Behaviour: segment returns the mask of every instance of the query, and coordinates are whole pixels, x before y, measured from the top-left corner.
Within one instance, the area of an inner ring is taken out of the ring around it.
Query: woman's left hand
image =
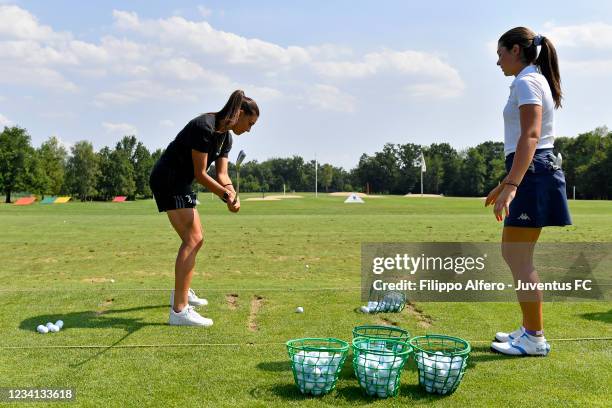
[[[503,190],[499,194],[495,202],[493,211],[498,222],[504,219],[503,215],[504,210],[506,218],[509,214],[509,206],[515,196],[517,188],[514,186],[505,183]]]

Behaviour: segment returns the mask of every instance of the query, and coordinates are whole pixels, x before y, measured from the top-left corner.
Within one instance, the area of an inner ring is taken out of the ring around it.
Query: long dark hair
[[[515,44],[519,45],[521,52],[521,58],[524,63],[533,64],[537,65],[549,84],[555,104],[555,108],[561,107],[562,94],[561,85],[561,79],[559,69],[558,59],[555,47],[549,39],[545,37],[536,35],[533,31],[525,27],[516,27],[503,34],[499,39],[498,43],[504,46],[506,49],[511,50]],[[538,56],[537,49],[538,44],[542,48]]]
[[[240,110],[243,110],[246,114],[259,116],[259,108],[254,100],[244,95],[243,90],[235,90],[230,96],[226,104],[220,111],[216,113],[215,122],[215,127],[217,131],[224,132],[232,128],[236,123],[240,114]]]

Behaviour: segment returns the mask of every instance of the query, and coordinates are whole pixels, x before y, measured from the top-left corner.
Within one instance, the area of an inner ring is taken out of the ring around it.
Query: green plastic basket
[[[409,332],[405,330],[398,327],[391,326],[373,325],[364,325],[355,327],[352,332],[354,339],[358,337],[371,338],[380,338],[400,340],[408,343],[411,337]]]
[[[443,394],[450,394],[456,390],[464,376],[471,347],[467,341],[460,338],[442,335],[428,335],[414,337],[409,343],[414,349],[414,357],[417,364],[419,380],[419,384],[429,393]]]
[[[394,339],[384,338],[373,338],[359,337],[354,339],[352,344],[353,354],[353,366],[355,375],[361,388],[367,395],[385,398],[397,395],[399,388],[402,369],[412,351],[412,347],[406,342]]]
[[[295,382],[298,388],[303,394],[322,395],[326,394],[335,388],[338,376],[341,370],[348,353],[349,344],[347,342],[333,338],[303,338],[299,339],[290,340],[286,343]]]

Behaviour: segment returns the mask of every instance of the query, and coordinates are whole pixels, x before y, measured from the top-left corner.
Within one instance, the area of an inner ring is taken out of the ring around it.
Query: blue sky
[[[562,2],[516,2],[501,8],[500,3],[480,1],[449,2],[365,1],[300,2],[204,1],[120,1],[88,2],[66,1],[42,2],[0,0],[0,124],[26,127],[36,146],[53,134],[68,145],[83,139],[92,141],[97,149],[115,144],[123,134],[135,133],[150,149],[165,147],[188,120],[200,113],[219,110],[233,89],[240,88],[258,101],[263,116],[250,133],[236,138],[234,156],[242,148],[252,160],[297,154],[352,169],[363,152],[371,154],[387,142],[427,144],[446,141],[459,150],[486,140],[503,140],[502,112],[511,78],[505,78],[496,65],[495,40],[509,28],[523,24],[552,39],[558,48],[565,99],[564,106],[556,115],[556,134],[570,137],[602,125],[612,125],[612,77],[612,3],[604,1]]]

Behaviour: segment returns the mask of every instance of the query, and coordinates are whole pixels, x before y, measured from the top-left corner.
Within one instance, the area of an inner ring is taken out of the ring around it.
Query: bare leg
[[[203,234],[199,214],[195,208],[185,208],[167,211],[168,217],[172,225],[182,240],[181,246],[179,248],[175,264],[175,288],[173,308],[175,312],[179,312],[183,310],[188,302],[188,291],[190,287],[194,270],[196,256],[203,243]]]
[[[533,283],[539,283],[539,277],[533,265],[533,255],[535,246],[542,228],[504,227],[502,239],[502,253],[505,260],[512,272],[515,282],[519,279],[524,282]],[[517,292],[518,297],[523,316],[523,325],[527,330],[538,331],[543,330],[543,319],[542,304],[543,296],[542,291],[538,290],[530,291]]]

